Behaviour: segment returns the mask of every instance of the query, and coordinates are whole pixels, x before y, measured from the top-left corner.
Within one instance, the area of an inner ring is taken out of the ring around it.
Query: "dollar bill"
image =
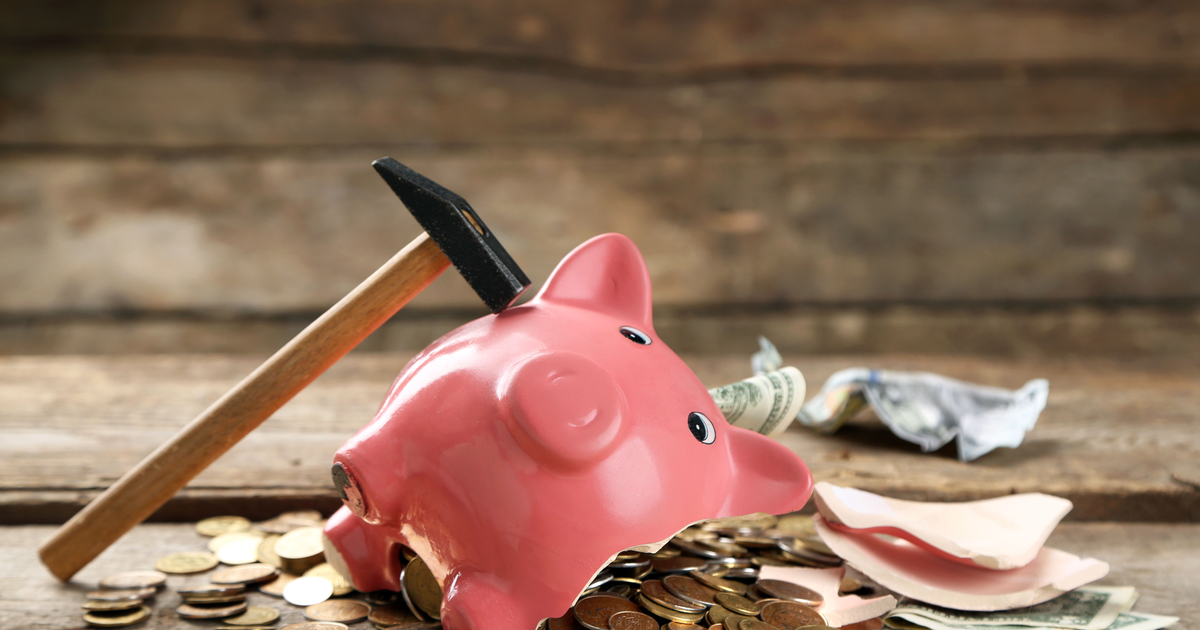
[[[1034,606],[1006,611],[986,612],[960,611],[914,603],[907,603],[894,609],[888,615],[931,630],[965,630],[985,628],[989,630],[1040,628],[1070,628],[1076,630],[1105,630],[1117,621],[1119,615],[1130,610],[1138,597],[1134,587],[1116,587],[1086,586],[1064,594],[1056,598]]]
[[[1016,391],[968,383],[931,373],[890,371],[850,367],[831,376],[816,396],[802,407],[798,417],[801,423],[824,433],[833,433],[860,409],[869,404],[888,428],[901,438],[919,445],[924,453],[936,450],[956,439],[960,461],[972,461],[998,447],[1014,448],[1020,445],[1026,433],[1032,429],[1048,398],[1048,382],[1043,379],[1033,379]]]
[[[796,417],[804,400],[805,390],[805,379],[797,368],[791,366],[761,374],[739,382],[709,390],[722,413],[730,424],[774,437],[783,432]]]
[[[1179,617],[1164,616],[1130,611],[1118,615],[1116,620],[1104,630],[1161,630],[1179,622]],[[934,626],[922,625],[929,622],[923,619],[921,623],[914,623],[898,617],[893,617],[886,620],[886,625],[897,630],[925,630]],[[1031,626],[986,626],[987,630],[1030,630]],[[1040,626],[1048,630],[1059,630],[1054,626]],[[960,628],[968,628],[977,629],[983,626],[964,626]]]
[[[760,346],[760,350],[751,356],[751,365],[753,374],[758,375],[773,371],[779,370],[782,366],[782,358],[776,347],[765,336],[758,336],[758,342]]]

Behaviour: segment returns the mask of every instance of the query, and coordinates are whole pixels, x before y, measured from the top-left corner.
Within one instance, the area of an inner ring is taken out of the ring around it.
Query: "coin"
[[[638,611],[620,611],[612,615],[608,620],[608,627],[612,630],[658,630],[658,623],[650,616]]]
[[[240,516],[217,516],[205,519],[197,523],[195,527],[197,532],[203,536],[212,537],[231,532],[248,531],[252,525],[249,520]]]
[[[347,578],[343,576],[329,563],[322,563],[305,572],[303,576],[310,577],[323,577],[331,582],[334,589],[333,596],[339,597],[350,593],[354,591],[353,585]]]
[[[845,630],[880,630],[884,624],[882,618],[874,618],[841,627]]]
[[[277,573],[275,568],[269,565],[261,564],[248,564],[218,571],[209,576],[210,583],[219,584],[246,584],[262,582],[272,579]]]
[[[108,576],[101,580],[99,584],[102,588],[115,589],[156,588],[165,583],[167,577],[164,573],[157,571],[131,571]]]
[[[703,571],[692,571],[687,574],[697,581],[715,590],[742,595],[746,593],[746,585],[719,577]]]
[[[735,557],[745,555],[749,553],[748,549],[735,543],[724,542],[717,540],[697,540],[696,544],[716,552],[725,557]]]
[[[246,602],[225,605],[203,606],[188,604],[183,604],[176,609],[177,614],[181,617],[187,619],[220,619],[241,614],[247,610],[248,606]]]
[[[181,589],[176,592],[183,598],[194,597],[207,597],[228,596],[242,594],[245,590],[244,586],[238,584],[228,585],[222,585],[210,584],[205,586],[189,589]]]
[[[89,613],[84,615],[84,621],[89,624],[101,627],[119,627],[131,625],[142,621],[149,617],[150,613],[150,608],[144,606],[132,612],[122,613]]]
[[[272,624],[281,617],[277,610],[270,608],[258,606],[249,606],[245,612],[237,616],[225,619],[224,623],[236,626],[254,626]]]
[[[186,574],[202,572],[214,568],[218,563],[217,557],[210,553],[204,552],[181,552],[162,557],[156,562],[155,567],[158,571],[170,574]]]
[[[662,573],[680,573],[703,568],[707,565],[706,561],[702,559],[683,556],[665,557],[651,557],[651,566],[653,570]]]
[[[410,561],[401,572],[400,578],[405,596],[420,612],[433,619],[440,619],[441,606],[443,595],[442,588],[422,558],[418,557]]]
[[[700,545],[696,542],[675,538],[670,541],[670,544],[684,552],[692,555],[707,558],[719,558],[723,556],[721,553]]]
[[[783,602],[772,602],[763,606],[761,616],[764,621],[783,630],[794,630],[801,627],[816,625],[825,625],[825,620],[817,611],[806,605],[795,602],[787,601]]]
[[[710,624],[723,624],[731,628],[736,627],[736,621],[747,617],[733,612],[720,605],[715,605],[707,610],[706,618]]]
[[[305,526],[291,531],[282,535],[275,545],[275,553],[283,559],[303,560],[323,553],[322,531],[319,527]]]
[[[333,622],[315,622],[311,621],[288,625],[279,630],[348,630],[348,626],[344,624]]]
[[[760,579],[756,584],[759,591],[771,597],[794,601],[814,607],[819,606],[823,603],[823,596],[819,593],[803,586],[782,580],[766,579]]]
[[[328,599],[333,594],[333,585],[327,580],[320,577],[300,577],[287,584],[283,591],[283,598],[291,604],[299,606],[308,606],[320,603]]]
[[[590,630],[609,630],[608,621],[615,613],[624,611],[637,612],[638,608],[635,604],[623,598],[611,595],[597,594],[579,600],[574,607],[574,615],[581,625]]]
[[[104,590],[94,590],[87,593],[86,598],[94,600],[111,600],[144,599],[152,597],[156,594],[157,590],[153,587],[144,587],[142,588],[110,589]]]
[[[276,597],[283,597],[283,593],[286,586],[299,577],[288,573],[281,573],[275,580],[261,584],[259,587],[259,591],[265,594]]]
[[[688,602],[705,606],[710,606],[716,603],[713,597],[718,591],[706,586],[689,577],[681,575],[672,575],[663,578],[663,584],[667,591]]]
[[[863,583],[857,579],[849,577],[844,577],[841,581],[839,587],[839,592],[846,593],[851,593],[859,590],[863,588]]]
[[[739,621],[738,630],[779,630],[778,628],[768,623],[752,618]]]
[[[637,603],[650,613],[660,618],[683,623],[695,623],[704,618],[704,613],[686,613],[665,607],[658,604],[648,598],[643,594],[639,594],[637,598]]]
[[[390,605],[376,606],[372,608],[368,615],[368,619],[378,627],[382,626],[387,627],[413,623],[420,621],[403,605],[392,604]]]
[[[275,534],[271,534],[263,538],[259,543],[256,552],[258,561],[279,568],[283,568],[283,561],[274,550],[275,545],[282,536]]]
[[[81,607],[87,611],[97,611],[112,612],[130,610],[140,608],[143,604],[143,600],[136,598],[130,598],[123,600],[88,600]]]
[[[667,608],[688,614],[703,614],[705,606],[681,599],[666,590],[661,580],[647,580],[642,586],[640,593],[656,603]]]
[[[749,616],[757,616],[761,611],[761,606],[758,604],[744,597],[731,593],[718,593],[713,597],[717,603],[736,613]]]
[[[332,599],[321,603],[308,606],[304,612],[304,616],[315,621],[332,621],[350,624],[366,619],[371,609],[369,605],[361,601],[341,599]]]
[[[257,537],[242,537],[227,542],[217,550],[216,555],[220,562],[229,565],[244,565],[258,562],[258,549],[261,539]]]
[[[256,531],[237,531],[235,532],[229,532],[213,537],[207,542],[206,547],[215,554],[223,547],[233,542],[241,540],[254,540],[259,541],[266,535]]]
[[[182,597],[182,603],[202,605],[227,604],[238,603],[246,601],[246,596],[243,594],[233,594],[235,595],[211,596],[202,596]]]
[[[695,624],[688,624],[671,621],[664,625],[664,630],[703,630],[703,627]]]

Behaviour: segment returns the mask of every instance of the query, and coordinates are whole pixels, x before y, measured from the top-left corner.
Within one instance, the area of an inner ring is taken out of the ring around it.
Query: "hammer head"
[[[373,161],[373,166],[493,313],[499,313],[511,305],[531,283],[527,276],[516,264],[465,199],[389,157]]]

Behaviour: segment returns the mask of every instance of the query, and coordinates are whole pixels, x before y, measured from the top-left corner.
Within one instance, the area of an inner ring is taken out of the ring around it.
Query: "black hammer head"
[[[374,161],[373,166],[493,313],[498,313],[509,307],[532,283],[516,264],[465,199],[389,157]]]

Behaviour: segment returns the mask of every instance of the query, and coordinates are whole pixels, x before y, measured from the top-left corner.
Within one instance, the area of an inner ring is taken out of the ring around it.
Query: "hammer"
[[[63,525],[38,551],[42,561],[53,574],[65,582],[128,531],[147,518],[191,480],[386,321],[453,263],[494,314],[505,310],[531,283],[480,219],[466,200],[387,156],[371,164],[418,221],[425,231],[211,406]]]

